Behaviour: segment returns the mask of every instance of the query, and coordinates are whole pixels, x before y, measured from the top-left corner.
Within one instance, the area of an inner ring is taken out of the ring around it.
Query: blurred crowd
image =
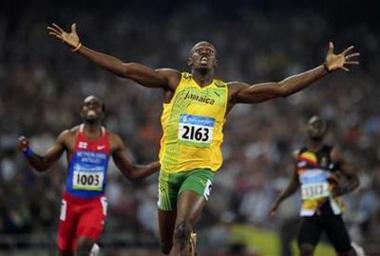
[[[290,157],[292,151],[302,146],[305,141],[305,122],[316,113],[328,120],[330,130],[327,142],[342,148],[349,161],[357,167],[361,185],[357,191],[344,197],[347,207],[345,216],[352,238],[370,251],[380,251],[380,146],[380,90],[376,89],[380,74],[375,69],[380,66],[379,59],[370,58],[379,53],[379,39],[372,28],[362,23],[338,29],[325,17],[309,9],[295,14],[273,11],[266,13],[259,8],[240,8],[232,15],[212,12],[212,8],[188,3],[172,12],[156,14],[151,11],[143,12],[123,5],[103,11],[82,11],[77,17],[60,14],[38,17],[35,12],[24,12],[17,19],[7,15],[0,16],[0,141],[0,234],[35,234],[55,230],[58,218],[60,199],[66,173],[66,159],[62,158],[48,173],[42,175],[33,171],[15,148],[16,139],[20,134],[28,137],[35,152],[44,153],[61,131],[79,123],[80,104],[86,95],[95,94],[103,98],[107,107],[105,126],[123,137],[134,160],[142,164],[157,159],[161,134],[160,119],[162,94],[160,90],[142,88],[130,81],[117,78],[73,53],[64,45],[47,35],[46,28],[47,17],[68,29],[75,20],[84,45],[118,57],[125,61],[139,62],[155,68],[166,67],[187,71],[186,59],[193,44],[200,40],[207,40],[216,45],[219,62],[217,76],[226,81],[237,80],[253,83],[278,80],[322,64],[329,40],[335,40],[337,52],[353,42],[362,54],[360,67],[354,67],[349,73],[339,72],[329,75],[311,87],[292,96],[260,104],[236,106],[228,116],[223,147],[225,163],[216,176],[213,193],[199,227],[206,240],[200,244],[208,248],[221,248],[229,242],[228,225],[232,223],[246,223],[280,232],[287,224],[298,219],[299,199],[296,195],[284,203],[275,219],[269,217],[268,212],[274,197],[286,186],[293,169]],[[157,175],[135,182],[125,180],[111,162],[107,186],[109,213],[104,239],[116,243],[145,244],[154,248],[157,244],[156,208],[157,192]]]

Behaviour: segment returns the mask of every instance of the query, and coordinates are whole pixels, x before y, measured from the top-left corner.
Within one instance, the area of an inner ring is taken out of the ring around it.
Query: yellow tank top
[[[163,135],[161,141],[159,157],[162,171],[173,173],[190,170],[198,168],[208,168],[216,172],[221,166],[223,161],[221,150],[221,145],[223,141],[223,127],[225,120],[225,115],[227,106],[228,92],[227,84],[219,80],[214,79],[210,85],[202,88],[197,84],[189,73],[182,73],[181,79],[172,98],[170,103],[163,103],[163,112],[161,116],[161,123],[163,131]]]

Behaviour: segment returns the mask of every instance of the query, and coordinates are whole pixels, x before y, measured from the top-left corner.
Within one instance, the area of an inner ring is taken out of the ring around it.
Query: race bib
[[[92,191],[100,191],[103,189],[104,173],[101,169],[99,170],[96,168],[92,170],[88,170],[82,169],[80,165],[77,165],[73,173],[73,189],[87,190]]]
[[[184,142],[188,142],[198,144],[210,144],[213,139],[213,131],[215,123],[215,119],[207,117],[202,116],[190,115],[183,114],[180,118],[179,125],[178,139]]]
[[[312,199],[316,199],[326,197],[328,197],[330,194],[328,187],[328,183],[326,182],[321,182],[319,183],[314,183],[310,184],[302,185],[301,189],[302,197],[303,200]]]

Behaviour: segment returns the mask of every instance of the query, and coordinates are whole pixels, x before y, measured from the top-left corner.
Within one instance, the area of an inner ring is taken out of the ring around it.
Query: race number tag
[[[215,123],[215,120],[212,118],[202,116],[190,115],[183,114],[180,118],[179,125],[178,140],[185,142],[189,142],[199,144],[210,144],[213,139],[213,131]]]
[[[103,187],[104,175],[103,171],[101,170],[97,170],[100,168],[96,168],[89,170],[82,169],[80,165],[77,165],[73,173],[73,189],[87,190],[92,191],[101,191]]]
[[[321,183],[316,183],[304,185],[303,184],[301,188],[302,198],[303,200],[312,199],[316,199],[320,198],[327,197],[330,195],[327,182],[319,182]]]

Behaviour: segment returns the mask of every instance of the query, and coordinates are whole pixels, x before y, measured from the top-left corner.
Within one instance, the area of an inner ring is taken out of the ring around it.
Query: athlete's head
[[[209,42],[205,41],[202,41],[197,43],[191,48],[190,55],[188,59],[188,66],[189,66],[194,69],[201,71],[206,71],[214,69],[217,66],[216,51],[215,47]]]
[[[99,123],[104,118],[105,112],[105,105],[103,101],[98,97],[93,95],[90,95],[83,100],[81,111],[81,116],[84,121],[84,122],[91,123]]]
[[[327,129],[327,122],[318,116],[314,116],[310,118],[307,124],[307,132],[310,139],[319,141],[323,140],[324,136],[326,135]]]

